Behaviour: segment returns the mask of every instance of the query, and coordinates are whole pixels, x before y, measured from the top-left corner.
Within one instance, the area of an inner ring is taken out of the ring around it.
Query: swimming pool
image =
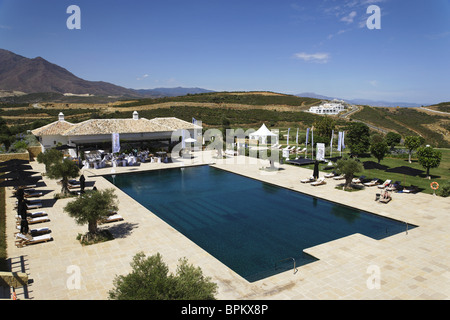
[[[405,231],[405,223],[330,202],[208,166],[200,166],[109,176],[104,177],[116,186],[248,281],[252,282],[293,268],[293,257],[298,267],[318,260],[302,251],[304,249],[356,233],[360,233],[375,239],[380,239]]]

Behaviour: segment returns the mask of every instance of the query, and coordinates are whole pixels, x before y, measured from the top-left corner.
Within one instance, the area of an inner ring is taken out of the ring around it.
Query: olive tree
[[[116,276],[113,282],[114,288],[109,291],[109,298],[116,300],[214,300],[217,292],[217,284],[213,283],[209,277],[205,277],[199,267],[195,267],[189,263],[185,258],[179,260],[179,264],[176,270],[176,274],[169,274],[169,268],[162,260],[162,256],[158,253],[147,258],[141,251],[134,256],[131,264],[132,270],[128,275],[124,275]]]
[[[80,170],[76,164],[72,160],[68,159],[64,159],[63,161],[59,161],[54,163],[49,166],[47,173],[48,177],[52,179],[61,179],[62,188],[61,191],[62,194],[65,195],[69,194],[68,182],[70,178],[78,178]]]
[[[352,181],[355,174],[356,173],[363,171],[363,167],[361,163],[353,159],[341,159],[337,161],[336,169],[339,174],[343,174],[345,177],[345,181],[344,188],[350,187]]]
[[[114,189],[107,189],[103,190],[91,190],[87,191],[75,200],[68,203],[64,208],[64,212],[68,213],[70,217],[74,218],[77,224],[82,225],[88,224],[88,232],[90,235],[94,235],[98,233],[98,222],[108,217],[113,212],[118,210],[117,195],[114,194]]]
[[[52,149],[48,149],[43,152],[39,153],[36,159],[38,163],[42,163],[46,166],[45,167],[47,173],[51,165],[55,163],[60,162],[63,160],[63,153],[57,149],[51,148]]]

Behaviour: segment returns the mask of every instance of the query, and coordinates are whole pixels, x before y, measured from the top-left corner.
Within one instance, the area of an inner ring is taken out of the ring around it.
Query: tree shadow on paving
[[[114,238],[124,238],[131,234],[133,229],[137,228],[138,224],[139,223],[134,223],[124,222],[119,224],[118,224],[108,227],[107,230],[110,231]]]

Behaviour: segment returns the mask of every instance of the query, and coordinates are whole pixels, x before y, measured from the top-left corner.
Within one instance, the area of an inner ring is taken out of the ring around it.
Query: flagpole
[[[306,148],[305,155],[305,160],[307,157],[308,141],[309,139],[309,130],[311,129],[307,128],[306,134],[305,147]]]
[[[332,150],[333,144],[334,130],[332,130],[332,134],[330,144],[330,158],[332,158]]]

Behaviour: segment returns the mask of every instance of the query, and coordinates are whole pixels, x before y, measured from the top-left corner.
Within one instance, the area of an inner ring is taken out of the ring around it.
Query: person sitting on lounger
[[[387,191],[385,191],[385,192],[381,194],[381,197],[379,201],[382,202],[386,203],[390,201],[391,199],[392,201],[392,199],[389,192]]]

